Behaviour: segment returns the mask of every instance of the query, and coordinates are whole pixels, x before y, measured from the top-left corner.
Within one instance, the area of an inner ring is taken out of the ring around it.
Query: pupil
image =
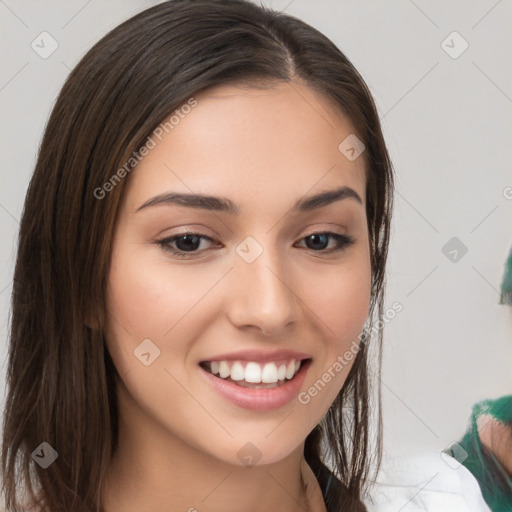
[[[183,235],[183,236],[177,239],[176,242],[177,245],[180,250],[184,250],[184,251],[197,249],[198,246],[200,241],[198,236],[194,235]],[[188,244],[186,243],[191,241],[193,240],[196,243],[192,243],[192,247]],[[181,241],[185,240],[185,243],[184,248],[182,243],[180,243],[180,239]],[[180,245],[183,247],[179,247]]]
[[[321,235],[315,234],[308,237],[311,240],[313,240],[313,243],[321,238],[322,238],[325,243],[320,244],[325,247],[320,247],[320,249],[325,249],[326,246],[327,248],[328,242],[328,237],[324,234],[319,234]],[[316,247],[311,247],[314,248]]]

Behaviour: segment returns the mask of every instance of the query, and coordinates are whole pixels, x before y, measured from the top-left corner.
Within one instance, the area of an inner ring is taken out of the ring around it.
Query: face
[[[365,203],[365,170],[363,156],[349,160],[337,146],[354,131],[348,119],[328,101],[304,85],[293,83],[262,90],[222,85],[194,97],[197,102],[173,127],[154,139],[154,146],[129,176],[115,230],[107,296],[108,312],[107,345],[121,378],[119,385],[120,411],[126,421],[168,441],[173,446],[187,447],[232,464],[243,465],[248,454],[264,465],[281,460],[301,445],[310,431],[318,424],[342,387],[357,352],[358,337],[369,312],[371,269]],[[170,194],[213,196],[220,199],[205,199],[197,203]],[[310,200],[313,196],[341,189],[341,194]]]

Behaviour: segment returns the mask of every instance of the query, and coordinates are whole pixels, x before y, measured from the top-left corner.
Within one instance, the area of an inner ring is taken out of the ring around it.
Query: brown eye
[[[303,238],[302,240],[306,240],[306,245],[308,249],[311,249],[315,252],[321,252],[330,253],[343,250],[347,248],[355,242],[354,238],[348,235],[342,235],[337,233],[327,232],[320,232],[318,233],[314,233]],[[332,249],[326,250],[329,244],[329,239],[334,239],[337,243],[336,247]]]
[[[215,241],[207,236],[196,233],[181,233],[183,234],[175,235],[159,240],[155,243],[165,251],[179,257],[186,257],[202,251],[197,251],[203,239],[211,242]],[[176,248],[172,245],[176,245]]]

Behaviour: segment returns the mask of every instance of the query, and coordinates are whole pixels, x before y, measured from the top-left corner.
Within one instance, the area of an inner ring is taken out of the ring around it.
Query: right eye
[[[206,240],[214,243],[214,240],[208,236],[197,233],[188,233],[183,233],[164,238],[156,241],[157,245],[163,249],[164,251],[181,258],[186,258],[198,252],[203,252],[197,250],[201,244],[201,240]],[[176,243],[177,249],[172,245]]]

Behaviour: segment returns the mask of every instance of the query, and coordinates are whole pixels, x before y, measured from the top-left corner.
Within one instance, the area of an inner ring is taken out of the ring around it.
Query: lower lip
[[[232,403],[238,406],[246,409],[263,411],[277,409],[289,403],[298,395],[311,361],[309,360],[302,364],[297,374],[289,381],[279,387],[264,389],[245,388],[217,377],[200,367],[198,368],[208,381],[219,394]]]

